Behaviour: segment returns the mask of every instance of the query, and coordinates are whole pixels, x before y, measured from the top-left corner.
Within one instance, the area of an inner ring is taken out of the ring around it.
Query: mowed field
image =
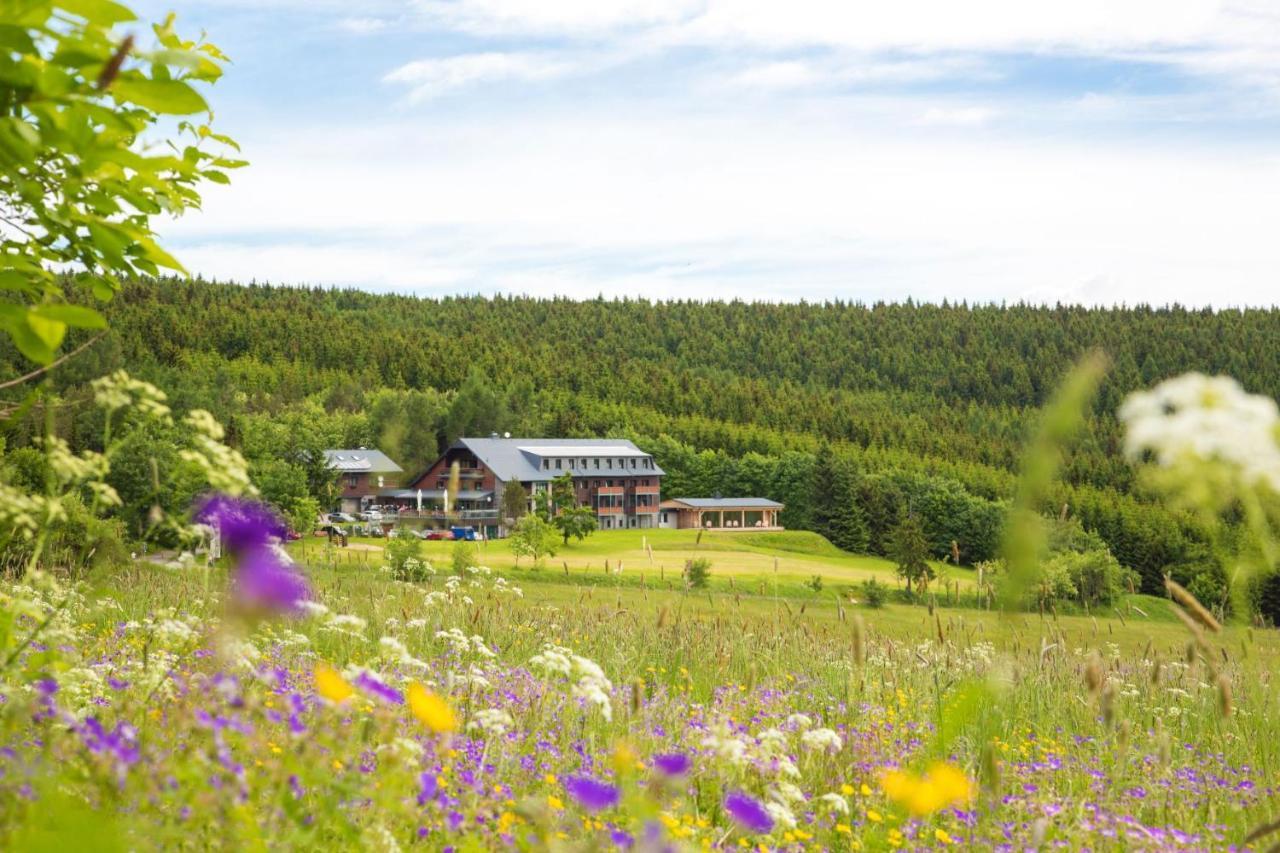
[[[885,558],[842,552],[823,537],[810,532],[704,534],[699,541],[697,531],[659,530],[655,531],[601,531],[581,542],[575,541],[535,569],[527,557],[517,564],[505,539],[476,543],[477,561],[522,585],[526,598],[555,604],[615,602],[618,606],[656,613],[664,609],[705,615],[732,612],[746,616],[774,616],[803,622],[822,629],[846,624],[855,613],[885,636],[901,639],[937,632],[938,626],[993,641],[1012,642],[1048,633],[1089,645],[1103,637],[1127,649],[1143,649],[1150,643],[1186,643],[1186,632],[1164,599],[1134,594],[1106,612],[998,614],[976,598],[977,579],[974,569],[934,562],[939,579],[934,582],[936,616],[923,604],[890,603],[875,609],[865,606],[860,585],[872,577],[894,590],[902,588],[893,563]],[[334,583],[362,587],[385,580],[379,572],[386,540],[354,537],[345,549],[318,538],[290,543],[289,550],[300,563]],[[685,590],[680,574],[685,561],[700,556],[712,561],[710,587],[700,591]],[[454,541],[423,541],[419,550],[442,577],[450,574]],[[821,590],[811,586],[814,575],[824,579]]]
[[[704,533],[699,538],[699,530],[648,530],[598,531],[583,541],[573,540],[544,562],[544,571],[564,571],[565,565],[574,575],[606,574],[606,568],[636,582],[642,574],[650,584],[661,585],[668,579],[678,579],[686,561],[697,556],[711,560],[713,576],[722,581],[732,578],[741,585],[758,590],[762,581],[771,589],[775,581],[788,588],[808,582],[817,574],[831,587],[859,584],[871,577],[891,585],[895,583],[894,564],[888,560],[871,555],[855,555],[840,550],[823,537],[807,531],[722,533]],[[329,561],[376,565],[385,540],[356,537],[349,541],[357,547],[330,551],[326,538],[312,537],[290,544],[290,549],[303,563]],[[527,556],[517,563],[506,539],[476,543],[480,563],[503,571],[532,568]],[[934,562],[939,578],[971,591],[977,581],[973,570]],[[423,541],[420,546],[423,556],[437,566],[450,563],[454,542],[445,541]]]

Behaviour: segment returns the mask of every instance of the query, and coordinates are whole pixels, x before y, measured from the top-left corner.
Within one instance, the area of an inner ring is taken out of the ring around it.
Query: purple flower
[[[734,792],[725,797],[724,806],[729,815],[738,823],[747,829],[755,833],[768,833],[773,829],[774,821],[764,805],[750,796],[742,792]]]
[[[309,589],[305,578],[272,546],[260,546],[245,553],[238,562],[234,579],[234,593],[240,604],[251,610],[261,610],[281,612],[296,612],[309,596]]]
[[[374,676],[366,672],[362,672],[353,679],[353,683],[358,687],[392,704],[404,704],[404,696],[400,691],[383,682]]]
[[[424,805],[435,798],[439,788],[436,773],[429,771],[420,774],[419,779],[419,793],[417,799],[418,806]]]
[[[657,754],[653,759],[653,765],[664,775],[670,777],[680,777],[689,772],[691,765],[691,759],[683,753]]]
[[[565,788],[568,793],[576,802],[589,811],[596,812],[614,806],[619,802],[620,796],[619,790],[615,786],[584,776],[571,776],[566,779]]]
[[[265,504],[214,493],[196,509],[195,518],[198,522],[212,526],[218,530],[222,546],[231,553],[239,553],[265,546],[275,539],[282,539],[287,533],[287,525]]]

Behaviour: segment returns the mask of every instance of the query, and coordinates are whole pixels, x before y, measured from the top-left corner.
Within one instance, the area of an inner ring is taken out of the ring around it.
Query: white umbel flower
[[[1235,466],[1249,485],[1264,483],[1280,491],[1280,410],[1271,398],[1249,394],[1233,379],[1190,373],[1161,383],[1151,390],[1131,394],[1117,413],[1126,426],[1125,450],[1133,458],[1151,452],[1161,466],[1170,466],[1186,461],[1217,461]]]

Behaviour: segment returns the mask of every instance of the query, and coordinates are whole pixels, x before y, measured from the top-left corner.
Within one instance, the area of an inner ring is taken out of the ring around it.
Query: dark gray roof
[[[663,505],[672,504],[682,504],[694,509],[727,509],[750,508],[783,508],[784,504],[764,498],[754,497],[742,497],[740,498],[675,498],[663,501]]]
[[[379,450],[358,449],[333,449],[323,451],[330,469],[351,473],[402,473],[402,468]]]
[[[660,476],[664,473],[654,460],[651,468],[631,467],[606,469],[603,459],[613,459],[616,466],[618,459],[653,459],[628,440],[618,439],[464,438],[456,443],[468,449],[502,481],[547,481],[566,472],[585,477],[632,476]],[[574,460],[574,466],[555,469],[553,461],[549,470],[542,469],[542,458]],[[602,468],[594,468],[591,459],[601,459]],[[589,460],[586,469],[580,465],[583,459]]]

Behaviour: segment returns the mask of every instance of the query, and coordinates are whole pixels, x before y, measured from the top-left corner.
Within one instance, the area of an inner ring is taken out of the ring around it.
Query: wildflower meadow
[[[190,553],[166,566],[140,560],[107,576],[77,581],[34,569],[6,584],[1,596],[0,831],[11,850],[77,842],[98,849],[176,848],[545,849],[1205,849],[1240,848],[1268,833],[1280,770],[1272,675],[1280,648],[1272,631],[1222,623],[1172,580],[1162,619],[1133,605],[1099,616],[825,603],[809,608],[766,596],[701,590],[574,586],[548,575],[522,587],[479,563],[437,567],[415,556],[409,572],[298,564],[283,545],[281,519],[251,496],[221,493],[192,508],[193,542],[217,541],[225,555],[214,563]],[[1154,473],[1168,475],[1177,465],[1230,466],[1238,489],[1274,472],[1180,439],[1192,407],[1270,409],[1227,385],[1188,380],[1134,401],[1125,416],[1147,419],[1134,446],[1161,448]]]

